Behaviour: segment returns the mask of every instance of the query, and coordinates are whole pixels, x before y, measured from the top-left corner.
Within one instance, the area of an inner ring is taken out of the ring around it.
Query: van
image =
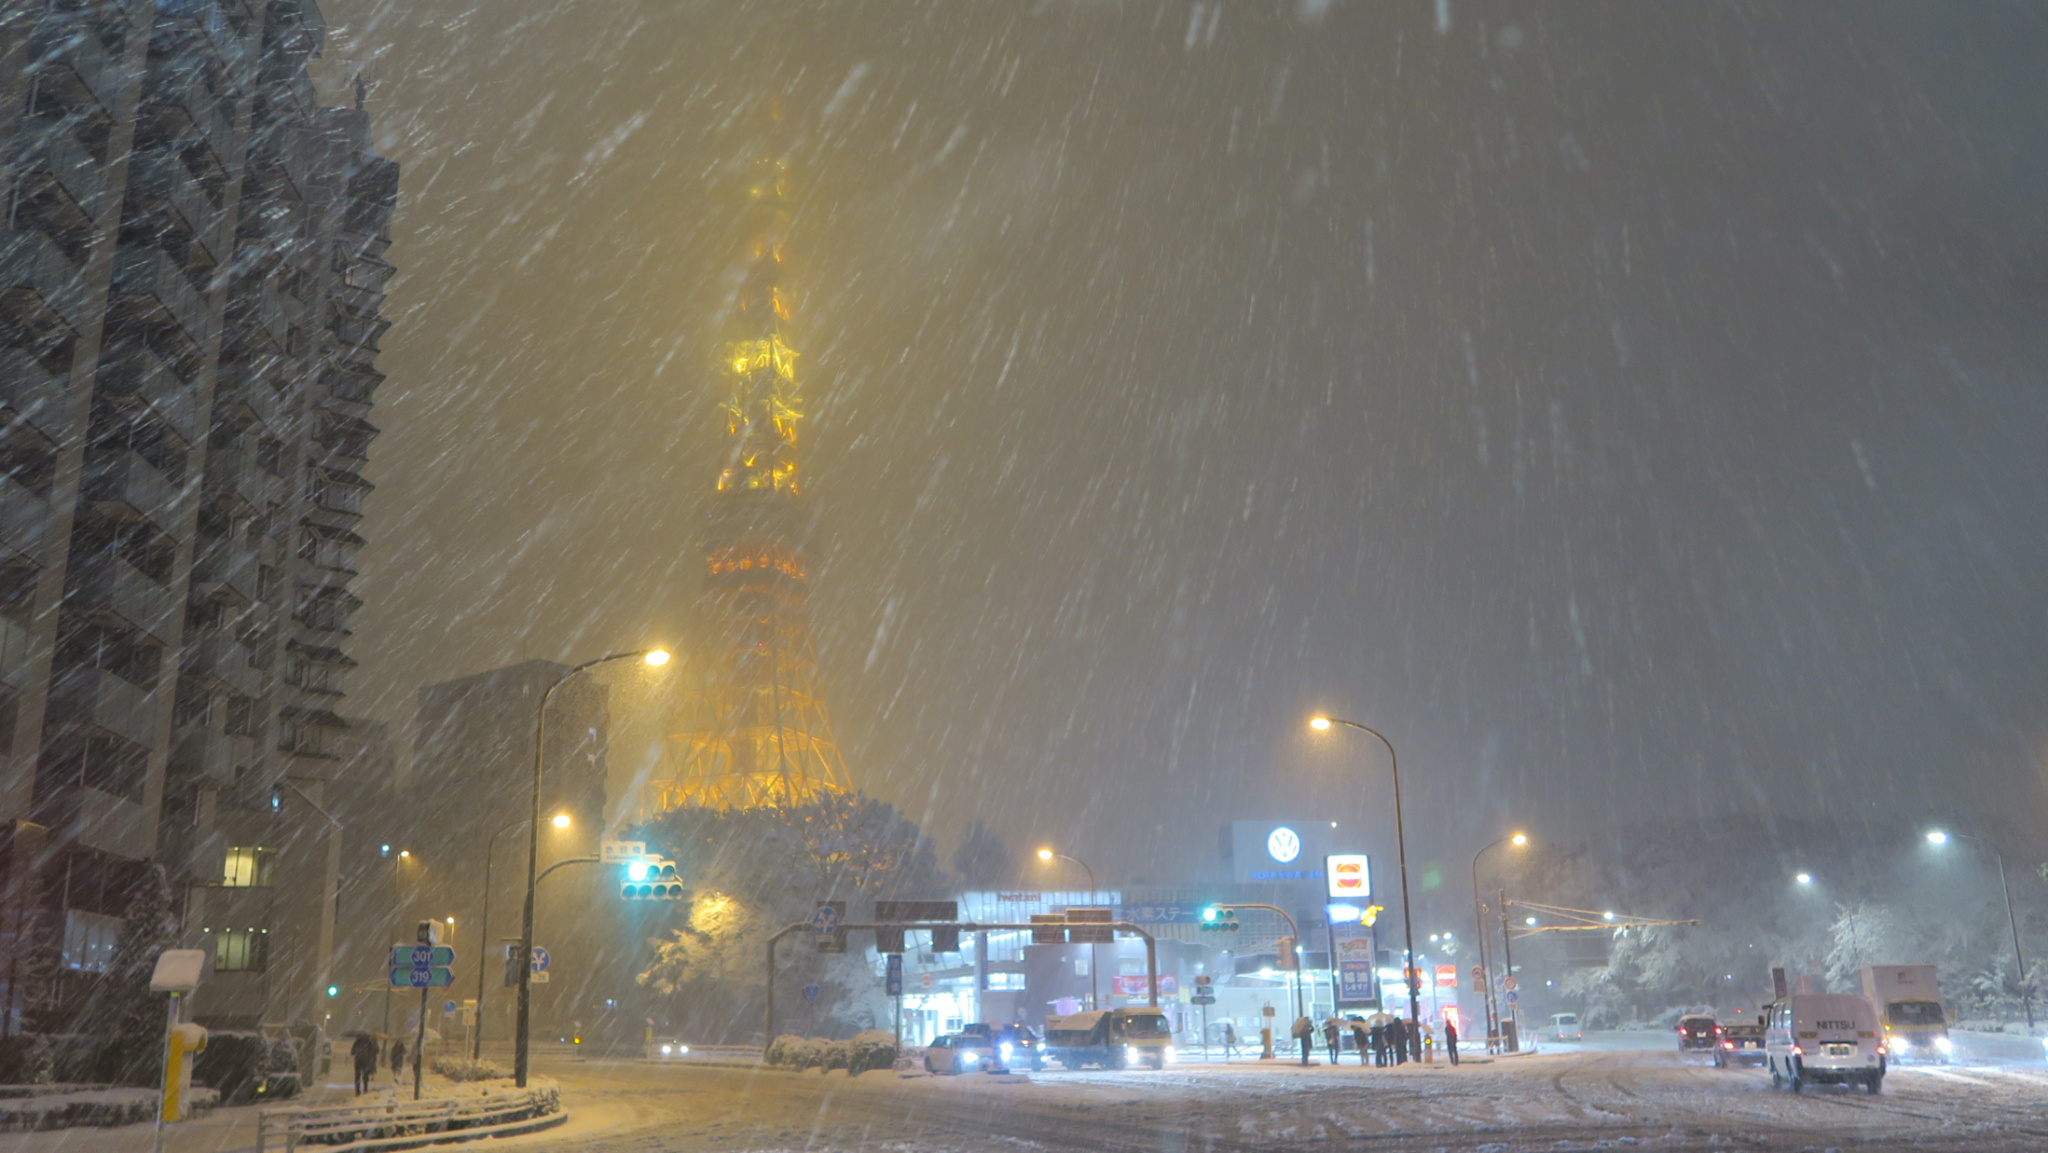
[[[1582,1039],[1579,1017],[1574,1013],[1558,1013],[1550,1017],[1550,1038],[1557,1041],[1574,1041]]]
[[[1788,1087],[1796,1094],[1808,1083],[1862,1084],[1870,1094],[1879,1094],[1888,1061],[1883,1032],[1876,1010],[1869,1000],[1856,994],[1798,994],[1766,1007],[1765,1056],[1774,1087]]]

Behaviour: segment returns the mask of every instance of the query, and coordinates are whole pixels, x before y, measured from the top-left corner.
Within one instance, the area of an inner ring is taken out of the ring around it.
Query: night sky
[[[321,0],[334,29],[320,73],[330,103],[364,70],[380,149],[404,165],[375,446],[351,711],[407,725],[418,686],[528,657],[569,660],[687,636],[717,451],[715,350],[746,157],[786,155],[803,193],[791,252],[810,421],[805,461],[821,529],[810,558],[822,679],[854,779],[951,846],[979,818],[1021,850],[1052,840],[1109,878],[1180,879],[1215,862],[1217,826],[1234,817],[1328,817],[1391,853],[1382,750],[1306,732],[1321,708],[1379,727],[1399,745],[1417,865],[1449,872],[1512,823],[1554,842],[1667,815],[1915,816],[2037,840],[2048,757],[2048,324],[2048,21],[2039,5],[1841,4],[684,3],[674,0]],[[622,715],[614,775],[642,765],[659,727]]]

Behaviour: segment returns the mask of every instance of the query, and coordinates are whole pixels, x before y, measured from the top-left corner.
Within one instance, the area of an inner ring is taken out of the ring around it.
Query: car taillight
[[[1736,1047],[1732,1041],[1723,1041],[1723,1048],[1732,1050]]]
[[[1794,1056],[1803,1056],[1803,1048],[1795,1043],[1791,1051]]]
[[[1886,1055],[1887,1051],[1886,1047],[1881,1044],[1877,1046],[1877,1054],[1881,1056]]]

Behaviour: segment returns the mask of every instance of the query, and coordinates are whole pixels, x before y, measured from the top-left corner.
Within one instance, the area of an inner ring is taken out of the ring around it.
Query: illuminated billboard
[[[1334,854],[1326,857],[1327,892],[1330,899],[1360,902],[1369,901],[1372,894],[1370,879],[1369,856],[1362,854]]]

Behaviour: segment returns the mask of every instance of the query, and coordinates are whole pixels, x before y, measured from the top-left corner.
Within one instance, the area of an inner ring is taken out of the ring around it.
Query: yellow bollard
[[[167,1054],[162,1097],[162,1118],[166,1123],[185,1119],[192,1081],[193,1056],[206,1048],[208,1034],[204,1027],[191,1023],[180,1023],[171,1027]]]

